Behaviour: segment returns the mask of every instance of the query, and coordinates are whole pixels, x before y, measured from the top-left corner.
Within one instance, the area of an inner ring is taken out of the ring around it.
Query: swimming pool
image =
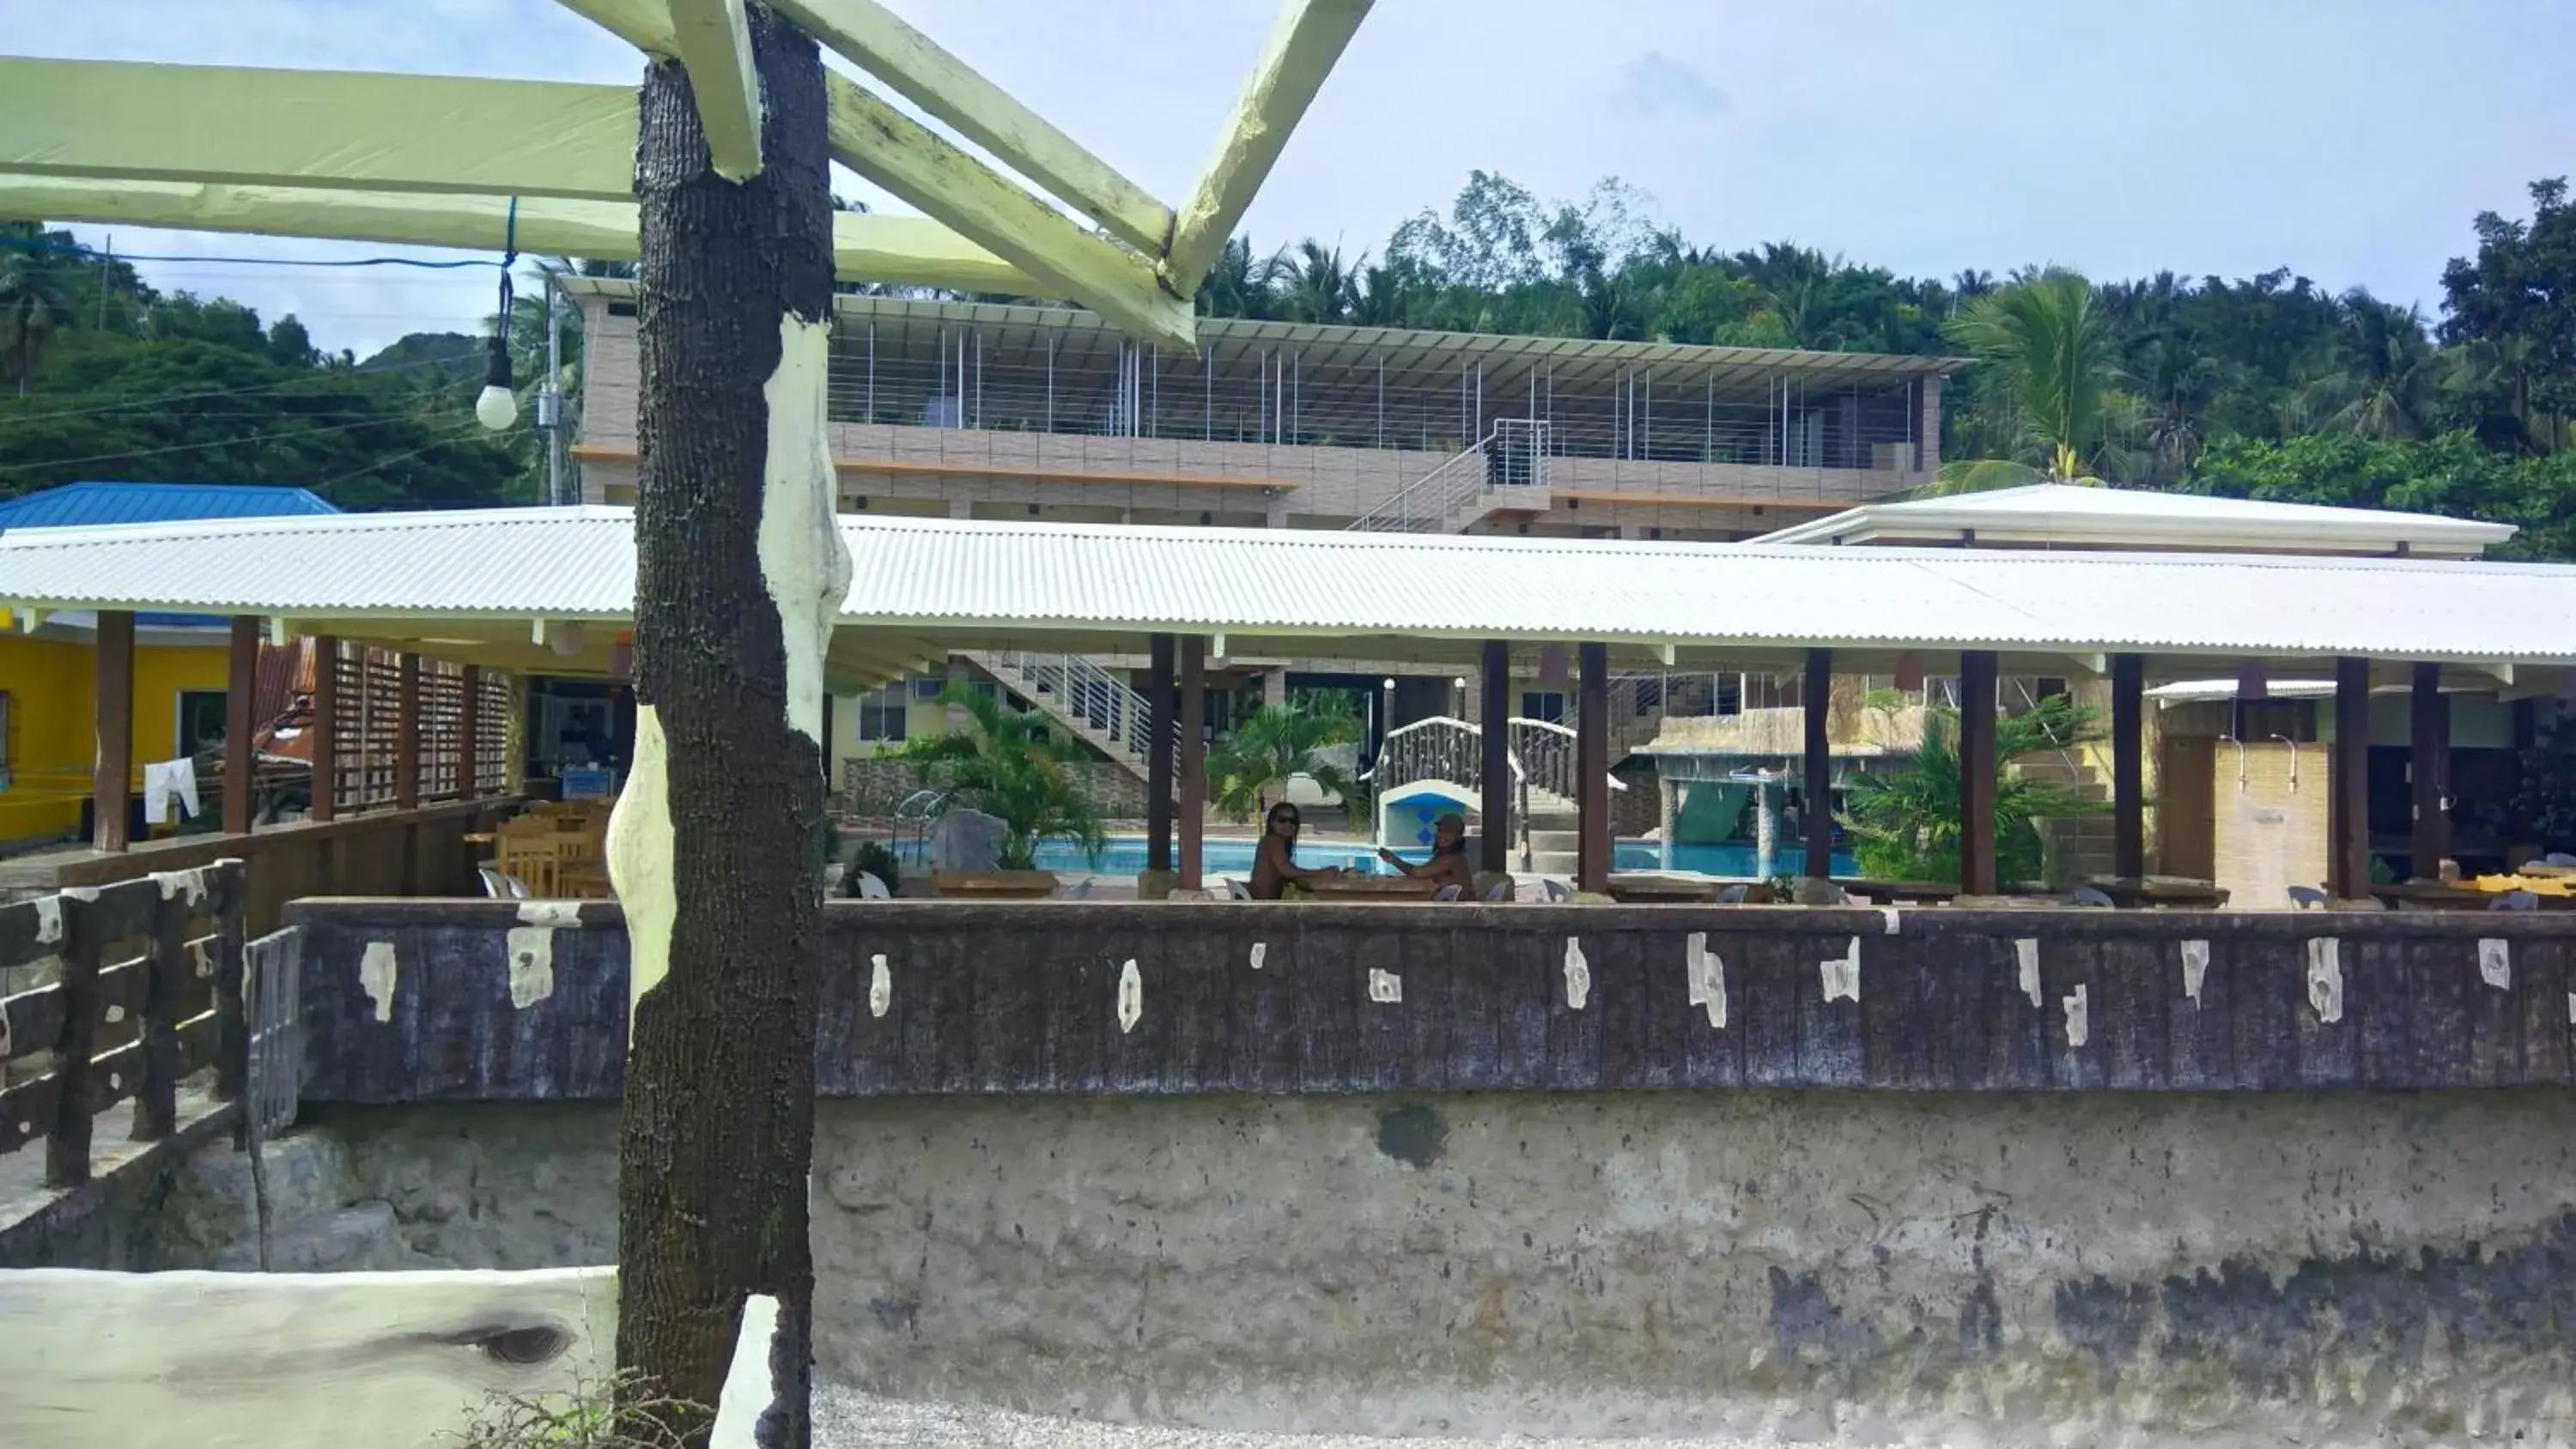
[[[1046,841],[1036,852],[1036,868],[1071,875],[1133,876],[1145,870],[1146,842],[1143,836],[1112,836],[1094,861],[1078,847],[1063,841]],[[1743,878],[1755,874],[1756,848],[1748,843],[1730,843],[1676,846],[1672,869]],[[1338,866],[1366,873],[1388,873],[1388,868],[1377,859],[1375,848],[1364,843],[1308,841],[1295,852],[1298,863],[1311,869]],[[1256,841],[1250,837],[1207,839],[1202,846],[1202,872],[1207,875],[1249,875]],[[1662,868],[1658,843],[1625,838],[1615,843],[1614,868],[1621,870],[1654,870]],[[1798,846],[1782,846],[1775,852],[1774,873],[1793,876],[1804,869],[1804,851]],[[919,843],[907,841],[899,848],[902,858],[917,865],[923,856]],[[1832,868],[1836,875],[1854,874],[1852,860],[1837,851]],[[1427,851],[1398,852],[1413,861],[1427,858]]]

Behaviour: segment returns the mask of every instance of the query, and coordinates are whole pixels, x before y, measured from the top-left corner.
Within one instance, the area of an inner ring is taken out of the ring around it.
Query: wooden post
[[[1178,886],[1184,892],[1203,889],[1203,843],[1207,794],[1204,730],[1204,666],[1206,639],[1192,634],[1178,640],[1179,738],[1177,830]]]
[[[1830,880],[1833,832],[1832,771],[1829,710],[1832,675],[1832,651],[1813,648],[1807,652],[1801,696],[1804,729],[1803,782],[1806,803],[1803,818],[1805,878],[1817,881]]]
[[[1510,648],[1505,641],[1487,641],[1483,646],[1481,667],[1480,870],[1497,872],[1509,869],[1512,799],[1509,765],[1509,732]]]
[[[2359,900],[2369,895],[2368,755],[2370,728],[2368,659],[2344,656],[2336,660],[2335,737],[2332,748],[2329,823],[2329,894],[2339,900]]]
[[[2438,877],[2439,862],[2452,851],[2449,811],[2449,705],[2440,688],[2440,664],[2419,661],[2412,672],[2410,764],[2412,806],[2411,873],[2416,879],[2431,880]]]
[[[219,861],[212,872],[212,905],[216,918],[215,971],[213,986],[217,1042],[213,1096],[218,1101],[239,1101],[247,1094],[249,1029],[246,1012],[245,983],[247,935],[246,918],[249,902],[247,867],[241,860]],[[247,1120],[235,1125],[236,1146],[247,1144]]]
[[[419,807],[422,748],[421,684],[421,662],[418,654],[402,653],[398,659],[395,741],[394,803],[398,809],[409,810]]]
[[[2144,656],[2123,654],[2112,657],[2112,702],[2114,874],[2127,880],[2146,875],[2143,777],[2144,724],[2143,705]]]
[[[462,668],[460,679],[456,776],[457,799],[475,799],[478,795],[479,725],[481,685],[481,666],[468,664]]]
[[[90,1080],[102,1005],[98,980],[101,948],[96,903],[74,896],[59,897],[63,935],[58,955],[63,1022],[54,1047],[55,1119],[47,1136],[44,1187],[63,1191],[89,1182],[92,1124]]]
[[[156,1141],[170,1136],[176,1128],[176,1089],[179,1073],[178,1021],[183,987],[193,971],[193,960],[186,946],[187,896],[165,894],[152,903],[152,939],[143,963],[145,978],[144,1002],[137,1021],[136,1038],[141,1047],[142,1066],[134,1084],[131,1141]]]
[[[95,672],[95,742],[93,790],[93,845],[98,851],[111,853],[127,851],[130,843],[129,818],[131,803],[134,619],[132,611],[101,611],[96,614]]]
[[[234,616],[230,622],[226,703],[226,725],[221,829],[228,834],[247,834],[252,830],[257,766],[253,740],[260,722],[256,715],[257,665],[262,626],[258,616]]]
[[[1150,872],[1169,872],[1173,867],[1172,842],[1174,815],[1174,749],[1177,739],[1177,697],[1174,686],[1176,659],[1174,635],[1159,633],[1150,636],[1147,729],[1148,756],[1146,869]]]
[[[1964,651],[1960,657],[1959,757],[1961,822],[1961,892],[1970,895],[1995,895],[2000,890],[1996,849],[1995,812],[1998,771],[1996,756],[1996,704],[1997,656],[1991,651]]]
[[[1578,826],[1577,887],[1584,892],[1605,893],[1612,862],[1612,841],[1608,781],[1609,768],[1608,669],[1606,644],[1586,643],[1579,646],[1577,773]]]
[[[313,778],[309,818],[317,824],[335,819],[339,768],[338,715],[340,646],[337,638],[318,635],[311,640],[314,676],[312,735]]]

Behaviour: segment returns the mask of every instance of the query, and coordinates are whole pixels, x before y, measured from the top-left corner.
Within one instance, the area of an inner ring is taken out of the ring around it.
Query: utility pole
[[[561,506],[566,500],[562,489],[563,435],[564,424],[561,385],[561,294],[556,275],[550,270],[545,272],[547,329],[546,376],[537,396],[538,412],[537,425],[544,435],[546,450],[546,500],[549,506]]]

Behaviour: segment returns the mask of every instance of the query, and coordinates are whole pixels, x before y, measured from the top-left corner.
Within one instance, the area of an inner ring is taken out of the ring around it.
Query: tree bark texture
[[[823,69],[814,43],[759,4],[750,25],[764,102],[762,172],[738,186],[716,176],[684,68],[655,63],[641,88],[637,186],[641,209],[639,463],[634,762],[610,829],[611,874],[626,909],[635,967],[620,1156],[620,1308],[617,1361],[667,1397],[714,1410],[748,1294],[770,1294],[782,1304],[760,1444],[801,1449],[809,1442],[812,1272],[808,1227],[816,1020],[822,952],[822,658],[851,567],[836,528],[822,426],[832,267]],[[681,1428],[703,1444],[710,1420],[695,1416]]]

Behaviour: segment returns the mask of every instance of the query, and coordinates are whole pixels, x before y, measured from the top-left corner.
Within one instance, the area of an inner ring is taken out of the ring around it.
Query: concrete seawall
[[[937,1098],[824,1103],[817,1152],[818,1347],[824,1377],[902,1396],[1234,1428],[1638,1434],[1727,1431],[1931,1442],[2456,1442],[2472,1436],[2576,1443],[2576,1098],[2535,1092],[2026,1096],[1863,1093],[1454,1094],[1168,1099]],[[476,1267],[607,1260],[613,1248],[615,1108],[586,1105],[335,1110],[317,1124],[346,1147],[340,1195],[392,1221],[398,1261]]]

